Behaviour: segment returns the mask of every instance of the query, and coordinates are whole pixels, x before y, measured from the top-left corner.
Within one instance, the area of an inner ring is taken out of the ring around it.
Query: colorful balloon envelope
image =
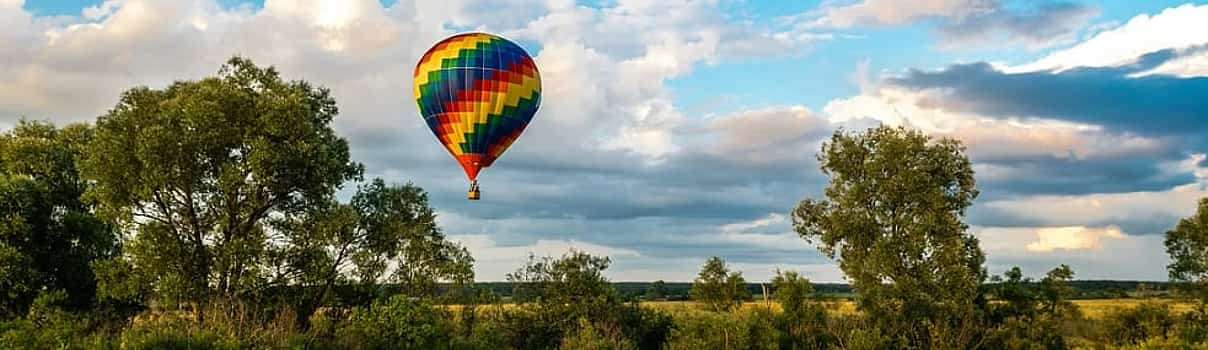
[[[420,113],[431,130],[448,151],[461,165],[471,185],[467,198],[475,200],[481,197],[476,180],[480,171],[494,163],[521,134],[536,112],[540,103],[541,83],[537,68],[531,57],[518,45],[502,37],[485,33],[464,33],[447,38],[439,42],[425,53],[415,68],[413,89]]]

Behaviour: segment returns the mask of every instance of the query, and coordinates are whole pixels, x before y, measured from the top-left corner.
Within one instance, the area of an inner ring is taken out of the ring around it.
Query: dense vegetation
[[[56,125],[24,121],[0,137],[0,349],[919,349],[1208,348],[1208,200],[1167,234],[1171,283],[1072,281],[1076,273],[1063,264],[1032,281],[1018,267],[993,276],[985,270],[983,250],[964,222],[964,213],[979,195],[970,162],[958,140],[934,139],[909,129],[881,127],[858,133],[839,130],[817,156],[830,182],[822,199],[804,199],[792,212],[795,230],[837,262],[853,284],[815,284],[796,271],[779,271],[769,283],[749,283],[721,257],[707,258],[693,283],[612,283],[604,276],[612,260],[573,250],[559,257],[531,257],[502,283],[473,284],[473,259],[465,248],[445,239],[424,191],[415,185],[363,179],[362,166],[350,159],[348,144],[330,126],[338,111],[327,90],[301,81],[284,81],[276,71],[233,57],[213,78],[175,83],[163,89],[134,87],[93,124]],[[1140,298],[1140,305],[1089,317],[1071,299],[1096,296]],[[334,196],[344,186],[356,187],[346,202]],[[693,303],[668,306],[649,302],[693,299]],[[853,313],[838,309],[854,302]]]

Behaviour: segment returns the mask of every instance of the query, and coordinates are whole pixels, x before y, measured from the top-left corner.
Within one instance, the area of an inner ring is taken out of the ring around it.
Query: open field
[[[1193,310],[1193,303],[1176,301],[1165,299],[1089,299],[1087,300],[1073,300],[1072,304],[1076,304],[1086,318],[1099,319],[1114,310],[1133,308],[1144,302],[1170,302],[1174,311],[1179,314]],[[654,308],[669,311],[697,308],[696,303],[689,301],[657,301],[653,302],[645,302],[641,304]],[[855,301],[830,301],[823,303],[829,313],[844,315],[857,314]],[[743,305],[743,310],[764,307],[771,307],[779,310],[779,305],[774,301],[750,301]]]
[[[1163,302],[1170,303],[1172,311],[1181,314],[1192,310],[1194,306],[1192,303],[1167,299],[1146,299],[1120,298],[1118,299],[1094,299],[1076,300],[1070,301],[1076,305],[1085,317],[1092,319],[1101,319],[1106,315],[1115,310],[1133,308],[1145,302]],[[696,310],[700,309],[695,301],[643,301],[643,306],[670,312]],[[856,303],[852,301],[844,300],[840,301],[822,301],[828,313],[839,315],[852,315],[857,314]],[[749,301],[743,304],[741,310],[750,310],[765,307],[769,307],[779,311],[781,306],[775,301],[761,301]],[[496,304],[500,307],[509,308],[515,304]],[[462,305],[451,305],[451,309],[460,309]]]

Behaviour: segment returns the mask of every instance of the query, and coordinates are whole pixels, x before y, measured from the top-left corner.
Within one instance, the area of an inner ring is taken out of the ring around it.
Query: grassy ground
[[[1147,299],[1092,299],[1090,300],[1074,300],[1073,303],[1079,307],[1085,317],[1092,319],[1099,319],[1114,310],[1133,308]],[[687,301],[656,301],[642,303],[647,306],[667,311],[676,311],[698,308],[695,302]],[[851,301],[832,301],[823,303],[831,314],[848,315],[857,313],[855,302]],[[1189,303],[1172,301],[1160,299],[1151,299],[1147,301],[1171,301],[1172,310],[1178,313],[1182,313],[1192,310],[1193,305]],[[752,301],[744,304],[742,309],[748,309],[762,307],[768,307],[779,309],[779,305],[773,301]]]

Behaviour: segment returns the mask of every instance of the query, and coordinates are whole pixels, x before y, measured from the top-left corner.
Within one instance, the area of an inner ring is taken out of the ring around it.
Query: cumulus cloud
[[[1051,252],[1055,250],[1080,250],[1084,249],[1103,250],[1103,239],[1123,239],[1124,236],[1118,227],[1112,226],[1101,228],[1090,228],[1083,226],[1040,228],[1035,231],[1037,240],[1027,244],[1026,249],[1031,252]]]
[[[1091,18],[1099,14],[1096,8],[1074,2],[1054,0],[1034,1],[990,0],[934,0],[918,1],[865,0],[852,4],[828,7],[816,12],[817,17],[808,26],[845,28],[870,25],[897,25],[928,19],[939,19],[936,31],[944,47],[961,47],[1008,43],[1018,44],[1033,48],[1047,47],[1073,39],[1073,35]]]
[[[976,226],[971,229],[978,237],[987,255],[987,270],[993,274],[998,274],[1018,265],[1028,276],[1041,277],[1047,271],[1061,264],[1067,264],[1075,271],[1077,279],[1112,279],[1153,280],[1165,275],[1165,263],[1167,259],[1161,237],[1129,235],[1109,226],[1105,227],[980,227]]]
[[[1208,22],[1203,20],[1208,14],[1208,5],[1185,4],[1181,6],[1166,9],[1154,15],[1142,14],[1132,18],[1127,23],[1098,33],[1089,39],[1070,48],[1058,51],[1030,63],[1004,68],[1006,72],[1049,71],[1061,71],[1077,67],[1101,67],[1120,66],[1134,62],[1145,54],[1166,49],[1178,49],[1208,43]]]

